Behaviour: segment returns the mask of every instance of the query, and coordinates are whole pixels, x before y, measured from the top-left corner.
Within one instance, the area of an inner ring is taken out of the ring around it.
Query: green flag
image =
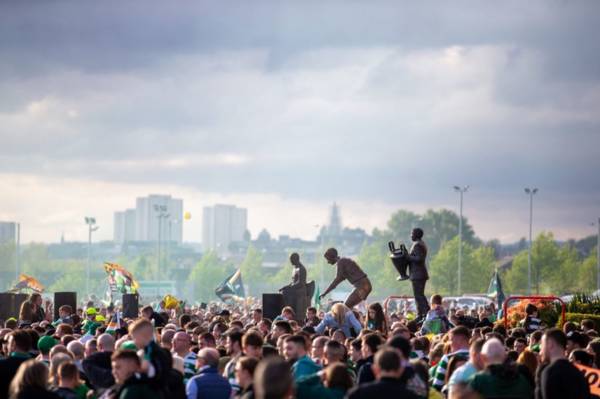
[[[221,300],[225,302],[233,299],[237,299],[244,298],[245,294],[241,276],[241,269],[239,269],[230,276],[218,287],[216,288],[215,293]]]
[[[505,297],[502,286],[498,271],[496,270],[493,276],[488,289],[488,296],[496,301],[498,310],[501,310]]]
[[[321,306],[319,296],[320,298],[320,290],[318,284],[317,286],[312,299],[313,305],[319,311]]]

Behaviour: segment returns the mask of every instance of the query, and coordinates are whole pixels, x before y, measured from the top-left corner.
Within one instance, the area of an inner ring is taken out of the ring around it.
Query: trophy
[[[400,248],[396,248],[394,243],[395,242],[391,241],[387,244],[390,251],[390,258],[395,268],[400,275],[397,279],[399,281],[407,280],[409,277],[407,273],[409,261],[408,256],[408,250],[402,242],[399,247]]]

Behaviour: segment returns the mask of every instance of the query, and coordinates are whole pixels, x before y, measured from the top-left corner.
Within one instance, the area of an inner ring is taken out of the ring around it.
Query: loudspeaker
[[[57,320],[59,317],[59,308],[64,305],[69,305],[72,309],[73,314],[77,311],[77,296],[76,292],[55,292],[54,297],[54,316],[53,320]]]
[[[0,320],[5,321],[9,318],[12,317],[18,318],[18,311],[15,315],[14,310],[14,301],[15,293],[0,293]]]
[[[283,309],[284,305],[284,298],[282,294],[269,293],[265,293],[262,298],[263,306],[263,317],[268,318],[272,320],[276,317],[281,314],[281,310]]]
[[[122,294],[122,300],[123,318],[130,318],[134,319],[138,317],[139,312],[138,295],[136,294]]]
[[[12,317],[19,318],[20,310],[21,306],[23,302],[27,301],[29,295],[21,293],[16,293],[18,294],[14,294],[14,296],[12,306],[13,308],[12,313]]]

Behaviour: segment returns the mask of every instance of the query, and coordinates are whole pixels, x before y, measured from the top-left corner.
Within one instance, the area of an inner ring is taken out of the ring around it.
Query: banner
[[[600,396],[600,370],[581,365],[577,363],[571,363],[574,365],[583,373],[586,380],[589,385],[591,394],[593,395]]]
[[[107,262],[105,262],[104,265],[105,270],[108,276],[108,281],[111,292],[118,292],[122,294],[132,294],[136,293],[139,288],[138,282],[133,278],[132,274],[121,266],[120,265]]]
[[[15,292],[27,289],[31,290],[35,292],[39,293],[43,292],[44,288],[42,284],[38,280],[33,277],[23,274],[19,274],[19,280],[15,286],[9,292]]]
[[[236,300],[241,299],[245,297],[245,293],[242,281],[241,273],[241,269],[239,269],[230,276],[218,287],[215,290],[215,294],[223,301]]]
[[[501,310],[505,299],[505,295],[503,291],[501,282],[499,274],[497,270],[496,270],[493,276],[489,286],[487,295],[492,299],[494,299],[497,305],[497,310]]]

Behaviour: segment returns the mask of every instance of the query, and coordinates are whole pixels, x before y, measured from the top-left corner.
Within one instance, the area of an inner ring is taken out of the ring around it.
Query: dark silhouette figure
[[[299,253],[292,253],[290,257],[290,262],[294,268],[292,275],[292,283],[283,287],[279,291],[283,293],[286,304],[293,307],[297,318],[302,319],[310,302],[310,298],[308,297],[307,282],[307,272],[305,266],[301,263]]]
[[[411,234],[411,238],[413,242],[408,255],[409,277],[412,284],[415,301],[417,305],[418,319],[424,320],[430,308],[427,299],[424,294],[426,282],[429,278],[426,265],[427,247],[425,243],[422,239],[424,234],[422,228],[414,228]]]

